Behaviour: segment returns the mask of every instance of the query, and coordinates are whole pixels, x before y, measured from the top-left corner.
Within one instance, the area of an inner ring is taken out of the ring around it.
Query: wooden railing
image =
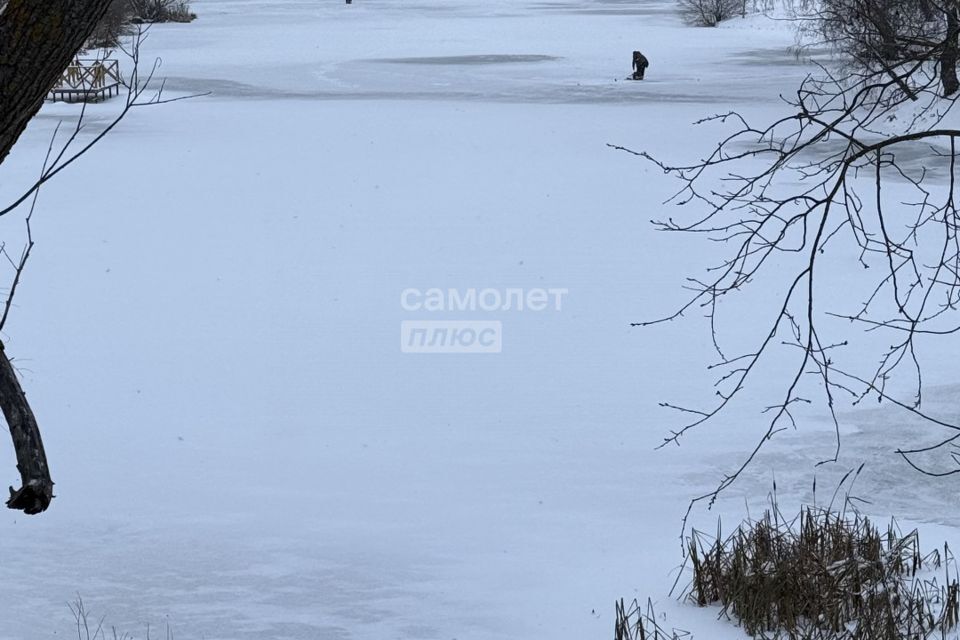
[[[49,98],[54,101],[60,100],[69,102],[84,101],[101,101],[119,93],[122,82],[118,61],[114,59],[76,59],[64,72],[58,82],[50,91]]]

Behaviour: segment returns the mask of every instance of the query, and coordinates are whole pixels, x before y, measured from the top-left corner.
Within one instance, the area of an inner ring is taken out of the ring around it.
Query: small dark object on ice
[[[644,80],[645,72],[649,64],[648,59],[639,51],[634,51],[633,54],[632,66],[633,70],[632,80]]]

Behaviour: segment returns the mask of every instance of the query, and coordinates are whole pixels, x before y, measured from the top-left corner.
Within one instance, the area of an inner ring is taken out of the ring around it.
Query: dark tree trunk
[[[53,496],[53,486],[38,425],[8,357],[0,345],[0,407],[8,424],[15,448],[17,460],[17,467],[21,475],[22,487],[17,490],[10,488],[10,497],[7,503],[8,508],[22,510],[28,514],[40,513],[47,508]]]
[[[960,37],[960,17],[958,17],[958,7],[956,2],[948,2],[946,10],[946,37],[940,59],[940,74],[944,97],[948,97],[960,90],[960,81],[957,74],[958,57],[960,57],[960,51],[957,38]]]
[[[5,159],[31,119],[39,109],[47,93],[80,49],[108,8],[112,0],[10,0],[0,14],[0,164]],[[12,438],[23,486],[16,490],[11,487],[7,506],[31,514],[40,513],[47,508],[53,496],[53,486],[37,422],[8,357],[0,344],[0,408],[7,422]]]
[[[111,0],[11,0],[0,15],[0,163],[4,160],[32,117],[39,109],[45,96],[82,46],[110,5]]]
[[[878,53],[883,63],[889,63],[896,62],[900,57],[897,33],[890,15],[894,8],[883,2],[878,2],[874,0],[868,4],[867,18],[876,30],[879,41],[879,49]]]

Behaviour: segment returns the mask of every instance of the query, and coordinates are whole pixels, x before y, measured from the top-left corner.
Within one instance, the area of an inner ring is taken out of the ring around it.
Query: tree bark
[[[38,425],[10,361],[0,343],[0,407],[8,424],[13,441],[17,459],[17,467],[21,475],[22,487],[17,490],[10,488],[10,497],[7,503],[8,508],[21,510],[28,514],[37,514],[47,509],[53,497],[53,486]]]
[[[46,95],[83,45],[107,10],[112,0],[10,0],[0,11],[0,164],[6,158],[31,119],[40,108]],[[23,486],[19,489],[11,488],[7,507],[31,514],[40,513],[48,507],[53,496],[53,485],[38,425],[11,363],[0,343],[0,408],[7,422],[12,438]]]
[[[946,35],[940,59],[940,69],[941,83],[944,97],[948,97],[960,90],[960,82],[957,71],[958,59],[960,55],[960,45],[957,40],[960,36],[960,16],[958,16],[958,7],[956,2],[948,2],[946,12]]]
[[[30,120],[39,109],[46,95],[83,45],[107,10],[111,0],[11,0],[0,14],[0,163],[4,160]]]
[[[868,19],[872,22],[876,29],[880,42],[879,54],[882,62],[887,63],[892,63],[897,61],[899,57],[899,49],[897,35],[892,23],[888,12],[890,8],[882,4],[873,2],[870,6],[871,10]]]

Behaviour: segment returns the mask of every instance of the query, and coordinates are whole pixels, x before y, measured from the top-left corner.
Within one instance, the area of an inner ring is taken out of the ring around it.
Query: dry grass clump
[[[694,531],[688,546],[693,578],[686,595],[699,606],[720,605],[722,615],[735,620],[752,636],[763,638],[786,638],[802,640],[920,640],[933,637],[945,638],[957,626],[960,608],[956,571],[951,576],[949,548],[922,555],[917,530],[904,535],[893,521],[883,533],[867,518],[857,513],[850,515],[816,507],[805,507],[794,520],[785,521],[774,502],[761,519],[743,523],[730,537],[709,537]]]
[[[659,625],[652,602],[648,600],[645,610],[635,598],[628,607],[622,597],[616,604],[615,640],[682,640],[690,637],[689,632],[676,630],[666,631]]]
[[[850,498],[842,511],[821,507],[805,507],[790,521],[784,518],[774,497],[761,519],[744,521],[730,536],[722,536],[719,525],[715,536],[693,531],[687,543],[689,565],[693,577],[681,595],[698,606],[719,606],[720,617],[735,621],[751,637],[768,640],[960,640],[960,590],[955,561],[947,545],[926,554],[922,553],[917,530],[904,534],[894,520],[883,532],[854,508]],[[635,599],[629,608],[621,598],[616,607],[615,640],[680,640],[691,636],[687,631],[665,630],[649,602],[644,609]]]
[[[75,621],[75,628],[77,640],[136,640],[137,636],[124,632],[118,631],[116,627],[107,627],[105,623],[105,617],[94,617],[78,594],[76,599],[68,604]],[[147,625],[144,640],[161,640],[156,634],[151,635],[151,627]],[[169,625],[167,625],[162,640],[174,640],[174,635]]]

